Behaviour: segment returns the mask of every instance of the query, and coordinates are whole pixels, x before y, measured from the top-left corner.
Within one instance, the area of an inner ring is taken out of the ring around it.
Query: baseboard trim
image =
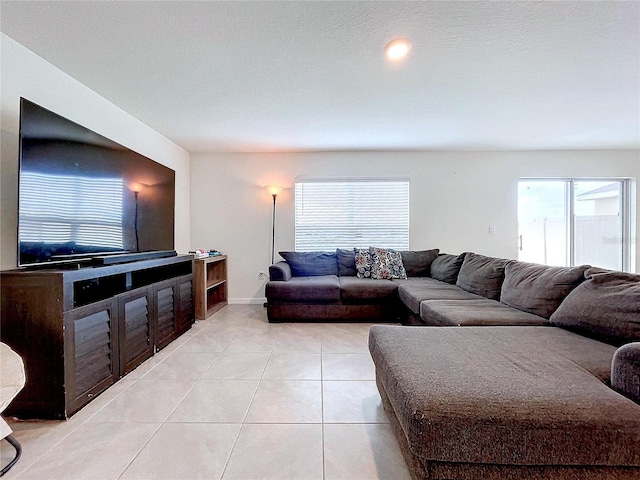
[[[258,298],[251,297],[249,298],[228,298],[228,304],[233,305],[231,304],[242,305],[263,305],[266,301],[266,297]]]

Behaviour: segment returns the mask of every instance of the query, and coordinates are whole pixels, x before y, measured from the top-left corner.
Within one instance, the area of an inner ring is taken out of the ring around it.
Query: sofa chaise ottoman
[[[640,406],[607,386],[615,347],[559,328],[537,327],[417,327],[373,326],[370,330],[370,351],[376,367],[376,380],[382,401],[413,477],[417,479],[631,479],[640,478]]]
[[[640,479],[640,275],[590,269],[585,272],[586,280],[572,290],[550,317],[548,326],[500,326],[434,327],[374,326],[370,328],[369,347],[376,369],[376,380],[382,401],[413,477],[421,479]],[[537,305],[534,298],[527,299],[525,294],[516,301],[544,310],[549,302]]]

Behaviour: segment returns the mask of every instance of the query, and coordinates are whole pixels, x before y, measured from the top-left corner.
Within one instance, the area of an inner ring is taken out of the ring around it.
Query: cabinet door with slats
[[[194,303],[193,280],[193,276],[189,276],[178,279],[178,289],[179,295],[177,319],[177,325],[178,335],[182,334],[190,328],[194,321]]]
[[[99,393],[115,382],[119,377],[118,325],[117,321],[116,302],[110,299],[73,310],[65,313],[65,372],[66,380],[67,416],[73,413]]]
[[[150,292],[151,288],[141,288],[118,297],[119,311],[120,351],[120,374],[125,375],[153,355],[153,330],[154,326],[151,317],[152,310]]]
[[[177,297],[176,284],[176,280],[169,280],[154,285],[153,290],[155,314],[155,318],[157,318],[156,326],[155,345],[157,350],[161,349],[177,337],[176,330],[176,301]]]

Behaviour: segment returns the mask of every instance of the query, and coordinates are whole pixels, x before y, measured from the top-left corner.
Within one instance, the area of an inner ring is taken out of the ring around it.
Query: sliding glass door
[[[568,186],[566,182],[555,181],[521,180],[519,183],[518,200],[519,246],[519,260],[550,265],[568,265],[570,260],[569,239],[567,190]]]
[[[628,269],[628,243],[625,239],[628,233],[627,209],[628,181],[621,179],[523,179],[519,181],[518,196],[519,250],[519,260],[551,265],[566,266],[588,264],[618,270]]]
[[[623,210],[623,181],[577,181],[573,182],[574,228],[574,265],[590,264],[618,270],[623,270],[623,237],[624,233],[623,224],[624,215]]]

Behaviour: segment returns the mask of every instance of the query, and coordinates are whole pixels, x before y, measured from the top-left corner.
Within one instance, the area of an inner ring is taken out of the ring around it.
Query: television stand
[[[106,389],[190,328],[194,321],[193,275],[194,265],[193,255],[179,255],[110,265],[96,266],[76,270],[54,269],[2,271],[0,277],[1,323],[2,339],[23,358],[26,368],[26,385],[4,413],[24,419],[66,419]]]

